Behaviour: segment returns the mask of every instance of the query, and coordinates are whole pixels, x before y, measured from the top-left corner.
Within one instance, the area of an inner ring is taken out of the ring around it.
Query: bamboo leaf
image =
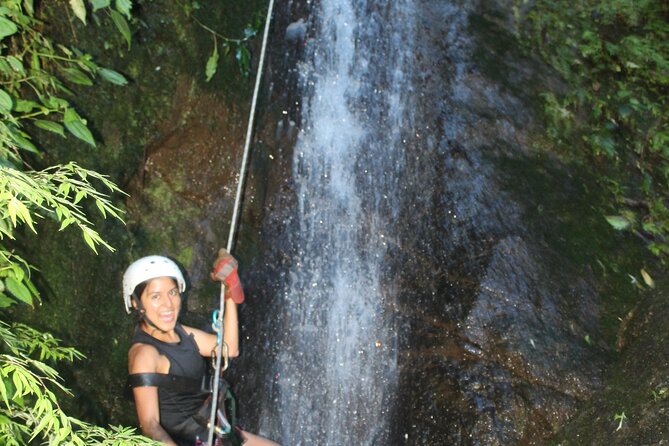
[[[32,231],[36,233],[35,229],[33,225],[33,220],[28,209],[22,201],[18,201],[16,206],[16,210],[17,216],[29,226]]]
[[[20,282],[11,277],[7,277],[5,280],[6,287],[9,292],[19,300],[29,305],[33,306],[33,301],[30,293],[27,287]]]
[[[76,17],[80,19],[85,25],[86,23],[86,10],[85,5],[83,0],[70,0],[70,4],[73,11]]]
[[[43,120],[35,120],[34,122],[35,126],[41,129],[56,133],[65,138],[64,127],[60,124],[53,121]]]
[[[104,218],[107,216],[105,208],[102,202],[98,200],[95,201],[97,207]]]
[[[97,251],[95,242],[93,238],[92,234],[89,233],[90,229],[85,227],[83,230],[82,234],[85,241],[90,248],[97,254]]]
[[[66,219],[62,220],[61,225],[59,229],[59,231],[62,231],[72,223],[74,222],[74,219],[72,218],[64,218]]]
[[[12,197],[7,203],[7,211],[14,227],[18,226],[17,225],[17,217],[16,204],[19,200],[15,197]]]
[[[125,18],[122,14],[115,10],[111,10],[111,16],[114,23],[119,31],[126,41],[129,49],[131,45],[131,34],[129,25]]]
[[[79,191],[78,191],[73,202],[75,204],[79,203],[81,200],[87,196],[87,194],[85,191],[81,190]]]

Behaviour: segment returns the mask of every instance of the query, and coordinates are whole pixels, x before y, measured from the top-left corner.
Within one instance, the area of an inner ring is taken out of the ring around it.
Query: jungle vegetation
[[[545,92],[543,96],[550,137],[573,156],[590,167],[610,192],[611,205],[601,213],[615,229],[634,232],[664,264],[669,256],[669,3],[659,0],[586,0],[574,2],[538,0],[529,6],[527,0],[516,1],[515,12],[523,40],[558,72],[566,85],[561,91]]]

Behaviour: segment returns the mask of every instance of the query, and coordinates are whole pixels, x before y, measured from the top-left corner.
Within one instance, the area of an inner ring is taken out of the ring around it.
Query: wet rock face
[[[620,358],[607,375],[607,387],[593,397],[565,427],[555,439],[559,444],[568,445],[590,444],[595,445],[660,445],[669,443],[669,381],[667,373],[669,365],[669,332],[666,328],[669,317],[669,307],[667,303],[667,281],[662,279],[655,291],[648,292],[643,299],[630,313],[630,320],[619,333]]]
[[[534,143],[544,134],[534,116],[540,112],[535,96],[553,81],[541,65],[524,57],[514,48],[510,2],[449,2],[417,1],[417,37],[414,43],[413,90],[416,100],[416,127],[405,128],[408,158],[399,180],[403,195],[396,222],[400,233],[390,241],[384,267],[384,285],[397,294],[397,302],[388,309],[389,324],[397,323],[399,386],[392,400],[390,444],[468,444],[476,445],[541,444],[575,413],[576,406],[601,386],[605,347],[595,339],[602,339],[598,326],[600,300],[589,269],[564,255],[571,240],[545,238],[542,227],[555,224],[557,208],[543,202],[525,168],[541,179],[545,166],[531,155]],[[272,108],[285,110],[290,118],[264,123],[262,132],[265,148],[277,158],[269,177],[275,183],[267,192],[260,238],[262,254],[255,261],[252,286],[266,307],[249,306],[245,328],[256,343],[248,343],[239,370],[237,389],[250,420],[276,432],[281,429],[271,409],[279,410],[277,381],[286,378],[273,373],[272,361],[280,361],[283,351],[272,333],[280,331],[290,308],[272,293],[280,293],[296,256],[295,187],[291,182],[290,139],[284,130],[299,125],[301,90],[296,88],[295,69],[303,55],[297,42],[283,33],[293,25],[306,33],[307,42],[314,31],[306,3],[291,2],[289,9],[278,12],[275,33],[278,47],[271,64]],[[564,202],[581,202],[580,188],[570,185],[569,168],[551,160],[564,189]],[[561,220],[587,221],[582,211],[588,205],[559,210]],[[504,160],[524,160],[511,171]],[[272,376],[273,382],[263,384],[263,377]],[[267,359],[261,365],[249,357]]]
[[[426,92],[420,110],[431,129],[428,143],[412,166],[414,180],[408,183],[407,218],[419,212],[421,225],[405,232],[399,257],[407,261],[400,275],[405,329],[402,335],[405,349],[401,356],[400,417],[395,440],[417,445],[440,444],[541,444],[575,413],[576,406],[601,386],[605,349],[586,340],[602,338],[598,327],[600,299],[588,268],[569,262],[558,245],[550,243],[535,229],[548,221],[556,210],[549,205],[541,215],[535,211],[543,204],[530,192],[527,171],[509,171],[501,159],[526,159],[542,130],[533,115],[538,111],[530,85],[538,87],[551,82],[542,67],[513,49],[514,38],[504,27],[510,22],[496,15],[505,9],[501,3],[496,10],[463,2],[420,2],[423,33],[417,44],[417,57],[433,75],[417,79],[417,90]],[[540,160],[529,161],[523,168],[542,170]],[[579,201],[576,193],[569,199]]]

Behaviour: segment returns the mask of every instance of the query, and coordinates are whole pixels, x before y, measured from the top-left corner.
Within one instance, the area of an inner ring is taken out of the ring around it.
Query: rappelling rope
[[[249,117],[242,161],[239,173],[239,177],[227,245],[227,251],[231,252],[235,236],[246,173],[255,116],[256,108],[267,45],[269,30],[273,8],[274,0],[270,0],[268,7],[264,29],[263,38]],[[212,396],[212,407],[210,415],[209,429],[207,445],[212,446],[215,427],[216,413],[219,389],[219,374],[221,371],[221,364],[223,345],[223,321],[225,309],[225,286],[222,282],[221,286],[220,299],[217,321],[213,323],[214,327],[218,326],[215,372]],[[224,364],[227,369],[227,357]]]

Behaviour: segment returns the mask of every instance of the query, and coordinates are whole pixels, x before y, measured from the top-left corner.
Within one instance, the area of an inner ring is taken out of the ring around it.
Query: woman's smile
[[[161,331],[166,332],[171,332],[176,324],[180,309],[181,299],[177,284],[174,279],[167,277],[160,277],[151,280],[142,293],[141,298],[142,305],[145,312],[145,318],[153,324]]]

